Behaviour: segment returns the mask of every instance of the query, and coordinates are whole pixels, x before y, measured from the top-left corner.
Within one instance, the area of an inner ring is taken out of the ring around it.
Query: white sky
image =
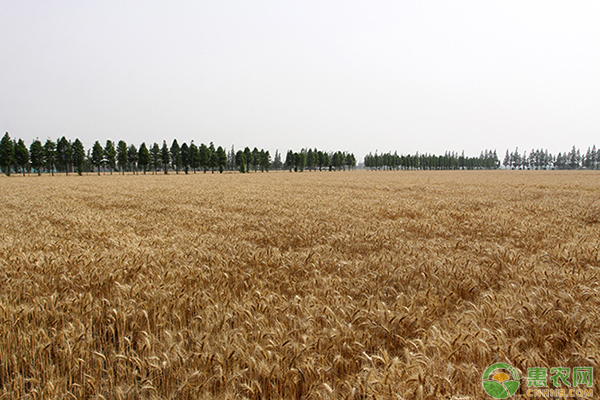
[[[450,150],[477,156],[482,149],[497,149],[501,159],[506,149],[548,148],[553,153],[600,143],[600,1],[459,0],[427,1],[64,1],[0,1],[0,6],[0,131],[30,143],[33,139],[80,138],[87,149],[98,139],[103,145],[107,138],[137,144],[170,141],[214,143],[229,148],[258,147],[283,152],[304,147],[354,152],[359,160],[370,150],[439,153]]]

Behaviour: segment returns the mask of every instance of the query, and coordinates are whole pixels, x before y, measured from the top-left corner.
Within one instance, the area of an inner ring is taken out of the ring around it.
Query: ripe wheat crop
[[[0,399],[85,399],[388,399],[487,398],[480,383],[483,371],[494,362],[508,362],[526,376],[528,367],[597,366],[600,359],[600,175],[595,172],[521,171],[386,172],[292,173],[21,177],[0,178]],[[596,370],[593,391],[600,390]]]

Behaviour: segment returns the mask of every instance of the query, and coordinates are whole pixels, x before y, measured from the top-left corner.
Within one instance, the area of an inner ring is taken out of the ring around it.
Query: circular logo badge
[[[482,379],[482,385],[487,394],[496,399],[505,399],[515,394],[519,387],[520,383],[520,377],[517,371],[511,366],[505,363],[497,363],[488,367],[484,373]]]

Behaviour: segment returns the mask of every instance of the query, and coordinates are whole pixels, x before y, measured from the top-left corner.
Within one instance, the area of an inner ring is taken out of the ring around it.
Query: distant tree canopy
[[[533,149],[528,153],[524,151],[521,155],[517,147],[512,153],[507,150],[502,164],[505,168],[518,169],[558,169],[562,170],[567,169],[600,169],[600,149],[597,150],[595,144],[584,154],[573,146],[571,150],[566,152],[560,152],[555,156],[549,153],[548,150],[537,149]]]
[[[272,170],[288,170],[292,172],[315,171],[343,171],[357,168],[357,161],[354,154],[344,151],[325,151],[314,148],[303,148],[299,151],[289,150],[283,154],[276,150],[273,158],[268,150],[248,147],[236,152],[233,145],[228,152],[224,146],[217,146],[212,142],[197,145],[193,142],[179,144],[175,138],[169,147],[165,139],[161,146],[156,142],[148,146],[143,142],[137,147],[132,143],[128,144],[123,140],[116,141],[106,140],[104,147],[96,140],[87,152],[79,138],[72,141],[63,136],[55,142],[49,139],[42,145],[40,139],[33,140],[28,149],[23,139],[12,139],[7,131],[0,141],[0,167],[4,174],[35,172],[39,175],[43,172],[51,174],[76,172],[80,175],[85,172],[112,173],[118,169],[122,174],[129,172],[137,174],[139,170],[156,174],[161,168],[166,175],[171,171],[180,172],[214,171],[265,172]],[[529,152],[520,153],[518,148],[513,151],[507,150],[501,163],[495,150],[485,150],[475,157],[467,156],[453,152],[447,152],[442,155],[424,154],[372,153],[366,154],[363,167],[375,170],[438,170],[461,169],[497,169],[502,167],[508,169],[600,169],[600,150],[594,145],[584,153],[574,146],[568,151],[552,155],[547,150],[533,149]]]
[[[496,151],[485,150],[477,157],[464,156],[464,152],[460,154],[447,152],[443,155],[416,154],[400,155],[396,152],[392,153],[373,154],[369,153],[364,160],[364,168],[379,169],[432,170],[465,169],[497,169],[502,166],[507,169],[600,169],[600,152],[594,145],[583,154],[573,146],[571,150],[554,156],[546,150],[540,149],[532,149],[529,153],[525,152],[521,154],[517,148],[511,152],[507,149],[501,164]]]
[[[486,150],[481,153],[479,157],[469,157],[462,154],[447,152],[443,155],[416,154],[412,155],[398,155],[398,152],[390,153],[374,154],[370,153],[365,157],[364,162],[365,168],[376,169],[384,169],[393,170],[397,169],[410,170],[442,170],[465,169],[495,169],[499,168],[500,164],[495,150],[491,151]]]

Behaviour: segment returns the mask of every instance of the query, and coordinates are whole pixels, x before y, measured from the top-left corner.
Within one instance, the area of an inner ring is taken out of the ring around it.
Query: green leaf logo
[[[520,378],[518,372],[510,365],[503,363],[496,363],[487,368],[482,377],[482,384],[485,391],[492,397],[496,399],[505,399],[515,394],[519,387],[520,383]]]

